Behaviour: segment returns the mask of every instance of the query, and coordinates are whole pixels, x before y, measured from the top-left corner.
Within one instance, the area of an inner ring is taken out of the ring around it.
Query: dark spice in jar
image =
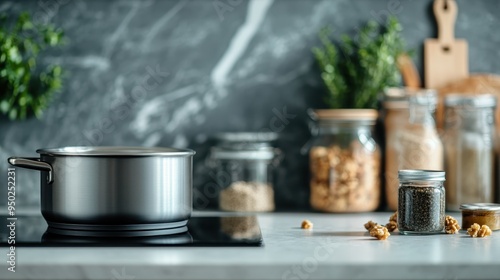
[[[398,201],[398,228],[401,234],[421,234],[442,232],[445,225],[445,194],[443,185],[444,177],[444,172],[420,170],[404,170],[399,173],[400,183]],[[406,172],[402,176],[401,172]],[[436,173],[441,174],[440,177]]]

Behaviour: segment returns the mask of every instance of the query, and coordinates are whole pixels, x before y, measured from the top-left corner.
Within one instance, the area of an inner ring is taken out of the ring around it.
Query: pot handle
[[[8,157],[8,162],[12,165],[18,167],[30,169],[42,171],[48,171],[48,175],[47,182],[49,184],[53,182],[53,169],[52,167],[49,163],[42,161],[38,158],[26,158],[14,157],[10,157],[9,159]]]

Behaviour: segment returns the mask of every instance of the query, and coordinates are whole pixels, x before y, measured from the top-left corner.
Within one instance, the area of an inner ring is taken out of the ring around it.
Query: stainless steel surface
[[[186,221],[190,216],[192,208],[192,157],[194,151],[188,150],[181,152],[179,156],[170,155],[148,156],[137,156],[133,153],[127,156],[122,151],[120,156],[103,155],[99,156],[69,156],[51,155],[53,150],[61,151],[65,149],[53,149],[49,150],[40,150],[40,162],[52,166],[53,182],[49,183],[46,179],[50,171],[45,170],[41,171],[41,206],[42,214],[49,224],[56,225],[61,224],[70,226],[65,228],[71,229],[71,224],[75,224],[98,228],[104,225],[120,227],[124,230],[149,229],[158,229],[178,226],[178,222]],[[18,165],[20,158],[10,158],[9,163],[21,167],[27,167],[27,165]],[[28,168],[34,168],[31,161]],[[134,147],[133,151],[141,150]],[[95,151],[100,149],[91,149]]]
[[[491,94],[473,95],[455,94],[451,94],[446,96],[444,102],[446,107],[471,107],[478,108],[491,107],[495,107],[497,102],[496,96]]]
[[[274,141],[278,139],[278,133],[268,132],[239,132],[231,133],[227,132],[225,133],[220,133],[216,134],[215,138],[220,141],[239,142],[269,142]]]
[[[39,158],[20,158],[12,157],[8,159],[8,161],[11,165],[29,169],[37,170],[42,171],[47,171],[47,183],[49,184],[53,182],[53,174],[52,170],[53,170],[51,165],[45,162],[41,162]]]
[[[195,154],[194,151],[187,149],[181,149],[158,147],[137,147],[115,146],[98,146],[94,147],[78,146],[76,147],[53,148],[45,149],[40,149],[35,152],[41,154],[71,156],[191,156]]]
[[[398,178],[400,181],[403,180],[413,180],[434,181],[444,181],[445,179],[445,172],[443,171],[429,170],[420,170],[415,169],[411,170],[402,170],[398,171]]]
[[[460,210],[475,210],[494,211],[500,211],[500,204],[494,203],[471,203],[469,204],[461,204],[460,206]]]

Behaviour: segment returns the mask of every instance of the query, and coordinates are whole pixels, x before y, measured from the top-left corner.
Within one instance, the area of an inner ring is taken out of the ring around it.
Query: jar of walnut
[[[376,110],[362,109],[336,109],[334,110],[317,110],[310,114],[316,122],[312,130],[314,136],[309,154],[310,160],[310,202],[312,207],[317,210],[327,212],[360,212],[373,211],[378,207],[380,199],[380,173],[381,161],[380,150],[372,135],[377,115]]]

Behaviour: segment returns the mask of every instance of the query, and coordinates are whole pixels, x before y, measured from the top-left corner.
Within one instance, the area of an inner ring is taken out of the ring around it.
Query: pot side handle
[[[36,170],[43,171],[48,171],[48,175],[47,182],[49,184],[53,182],[53,169],[51,165],[49,163],[42,161],[38,158],[27,158],[13,157],[9,157],[8,160],[9,164],[18,167]]]

